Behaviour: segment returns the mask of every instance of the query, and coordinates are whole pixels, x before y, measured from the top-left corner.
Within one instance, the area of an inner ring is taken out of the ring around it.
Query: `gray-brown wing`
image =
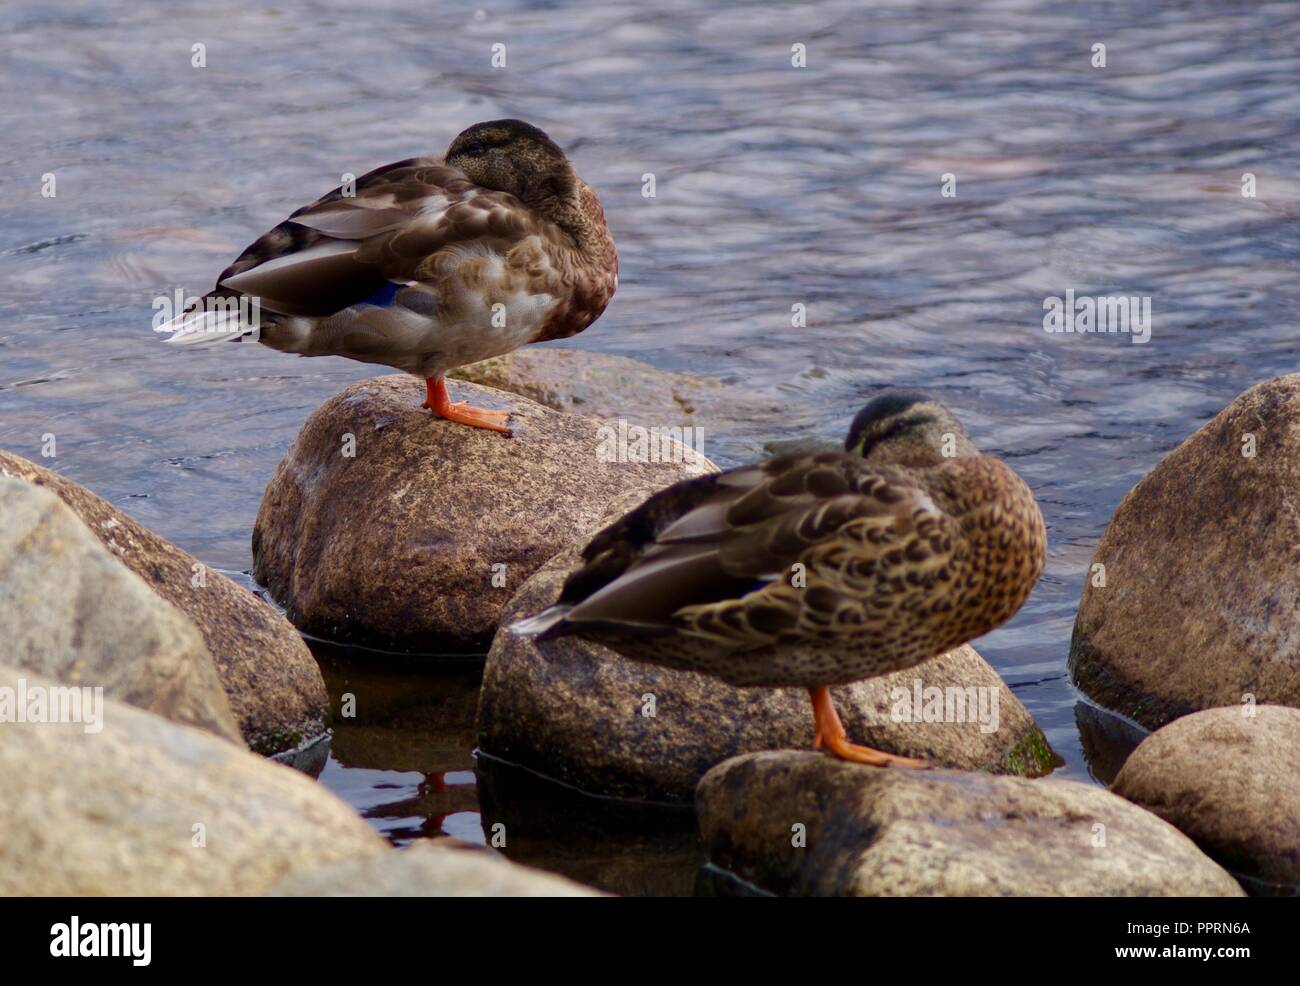
[[[418,280],[446,267],[438,255],[473,255],[476,240],[496,244],[521,236],[533,216],[511,195],[477,188],[459,171],[432,159],[413,159],[372,171],[356,181],[355,195],[345,195],[341,187],[301,209],[249,246],[218,278],[218,291],[231,290],[258,297],[263,307],[279,314],[326,317],[365,300],[384,304],[386,290]]]
[[[791,456],[681,484],[659,494],[596,537],[585,553],[586,565],[569,579],[561,596],[570,626],[601,624],[657,630],[674,629],[713,634],[732,626],[767,635],[794,629],[799,618],[780,586],[790,587],[796,563],[819,571],[829,564],[855,564],[842,551],[853,545],[858,571],[878,557],[882,566],[916,533],[917,511],[938,513],[903,471],[865,467],[860,459],[836,453]],[[812,605],[830,603],[816,586]],[[736,605],[756,607],[749,615],[734,612]]]

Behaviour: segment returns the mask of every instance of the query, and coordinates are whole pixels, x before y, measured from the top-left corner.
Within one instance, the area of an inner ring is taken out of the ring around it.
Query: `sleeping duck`
[[[827,687],[907,669],[982,635],[1009,619],[1029,596],[1044,567],[1047,531],[1029,486],[1005,463],[979,452],[948,409],[914,391],[881,395],[863,408],[851,426],[844,452],[794,453],[746,467],[687,480],[663,490],[595,536],[583,553],[583,564],[567,578],[556,604],[510,630],[544,639],[575,634],[639,661],[712,675],[736,686],[805,687],[811,692],[816,746],[846,760],[880,766],[924,767],[926,763],[849,743]]]
[[[305,206],[251,244],[221,275],[201,305],[159,328],[173,333],[166,342],[185,345],[254,340],[277,350],[305,356],[334,355],[393,367],[426,379],[426,409],[447,420],[509,434],[506,414],[450,401],[443,375],[450,369],[509,352],[527,343],[567,337],[582,331],[600,316],[617,288],[618,258],[596,193],[578,177],[562,150],[539,129],[515,119],[475,124],[456,137],[444,158],[414,158],[379,168]],[[257,316],[230,314],[251,309]]]

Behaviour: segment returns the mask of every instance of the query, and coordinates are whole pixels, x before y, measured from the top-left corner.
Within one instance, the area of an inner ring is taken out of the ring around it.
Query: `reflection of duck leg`
[[[421,822],[419,827],[421,832],[425,835],[431,837],[445,837],[450,834],[445,830],[445,821],[451,813],[444,813],[428,816]]]
[[[812,702],[816,730],[814,749],[825,748],[829,753],[843,760],[875,766],[897,766],[923,770],[929,765],[923,760],[898,756],[848,742],[846,732],[834,707],[828,686],[809,689]]]
[[[419,783],[417,789],[418,793],[423,796],[434,794],[445,793],[448,789],[444,772],[433,772],[425,775],[423,780]]]
[[[419,783],[417,790],[422,799],[448,792],[450,788],[446,781],[444,772],[436,771],[425,774],[424,779]],[[440,811],[425,816],[419,824],[420,831],[426,836],[439,837],[448,835],[444,827],[445,819],[454,812]],[[424,804],[414,809],[420,811],[426,809]]]

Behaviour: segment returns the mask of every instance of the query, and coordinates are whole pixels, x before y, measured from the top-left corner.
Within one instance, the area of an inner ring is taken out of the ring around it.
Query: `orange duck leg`
[[[835,757],[852,762],[876,766],[894,766],[925,770],[929,765],[923,760],[898,756],[848,742],[846,733],[833,704],[828,686],[809,689],[812,701],[816,730],[814,749],[825,749]]]
[[[507,424],[509,416],[508,412],[485,409],[472,406],[465,402],[451,402],[443,376],[426,378],[427,398],[422,407],[430,409],[434,415],[457,423],[498,432],[510,437],[512,433]]]

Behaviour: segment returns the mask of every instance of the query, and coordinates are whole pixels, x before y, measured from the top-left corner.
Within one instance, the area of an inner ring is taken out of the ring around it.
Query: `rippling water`
[[[10,97],[0,108],[0,446],[54,466],[210,563],[239,577],[250,567],[249,533],[265,481],[308,413],[330,394],[374,369],[336,359],[301,361],[255,347],[191,354],[162,349],[149,327],[155,295],[202,290],[245,243],[350,172],[442,148],[467,123],[504,116],[525,117],[557,138],[602,198],[622,256],[621,289],[603,319],[569,345],[633,356],[666,368],[709,372],[786,401],[790,434],[837,438],[863,399],[885,385],[926,387],[955,408],[982,446],[1009,459],[1034,487],[1049,523],[1051,548],[1044,582],[1017,619],[977,644],[1030,708],[1075,777],[1088,776],[1064,660],[1089,555],[1119,498],[1166,453],[1249,384],[1296,368],[1300,180],[1300,4],[1284,3],[876,3],[763,4],[701,14],[694,3],[474,4],[316,2],[259,9],[254,4],[59,4],[11,1],[0,12],[0,80]],[[366,686],[392,699],[373,737],[341,731],[324,779],[397,841],[440,831],[481,839],[470,755],[473,677],[393,690],[366,672]],[[1065,293],[1151,297],[1152,339],[1045,334],[1042,300]],[[758,437],[724,432],[706,450],[723,465],[755,455]],[[791,67],[792,44],[807,45],[807,67]],[[806,305],[807,327],[790,327],[792,305]],[[956,198],[940,196],[942,174],[956,176]],[[1107,45],[1107,67],[1091,66],[1093,44]],[[191,67],[193,44],[206,45],[207,67]],[[495,43],[506,44],[506,68],[490,66]],[[1241,196],[1244,172],[1255,174],[1257,197]],[[57,440],[55,461],[40,458],[46,434]],[[56,198],[39,194],[46,173],[56,175]],[[644,174],[655,175],[656,197],[642,197]],[[332,687],[351,673],[346,662],[330,672]]]

